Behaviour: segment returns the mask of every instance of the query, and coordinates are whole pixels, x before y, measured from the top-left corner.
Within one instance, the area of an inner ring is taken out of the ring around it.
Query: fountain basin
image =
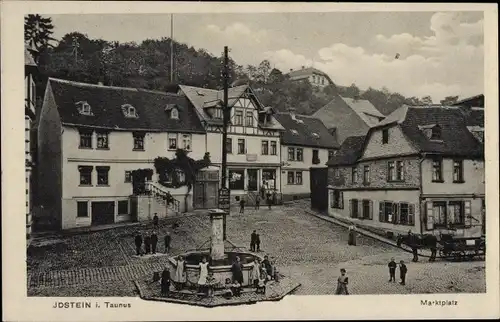
[[[209,271],[213,273],[214,278],[223,285],[228,278],[232,280],[232,275],[231,268],[236,256],[240,256],[240,260],[243,265],[243,287],[253,285],[249,278],[252,267],[252,262],[257,259],[263,259],[263,257],[255,253],[242,251],[234,251],[224,252],[224,259],[216,260],[212,260],[209,251],[204,252],[202,251],[194,251],[192,252],[187,252],[181,255],[186,259],[186,272],[188,284],[197,284],[200,272],[199,264],[202,260],[203,257],[206,257],[209,263]],[[172,277],[175,273],[177,264],[176,263],[177,256],[169,258],[171,266],[171,271]]]

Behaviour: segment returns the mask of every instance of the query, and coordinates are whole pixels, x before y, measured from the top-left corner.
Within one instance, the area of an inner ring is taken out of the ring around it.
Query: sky
[[[327,73],[336,84],[346,86],[354,83],[361,89],[385,87],[392,92],[398,92],[406,96],[424,97],[430,95],[435,103],[447,96],[458,96],[462,98],[484,93],[484,37],[482,12],[328,12],[320,13],[182,14],[174,14],[174,39],[197,48],[203,48],[217,56],[222,55],[224,45],[230,46],[230,56],[240,65],[257,64],[267,58],[273,66],[287,73],[291,69],[313,66]],[[124,42],[134,41],[139,43],[147,39],[157,39],[170,36],[170,14],[78,14],[60,15],[50,15],[55,26],[54,36],[57,40],[69,32],[78,31],[92,38]]]

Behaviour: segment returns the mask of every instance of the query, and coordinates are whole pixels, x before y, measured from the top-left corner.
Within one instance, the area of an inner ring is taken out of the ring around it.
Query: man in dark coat
[[[157,245],[158,241],[158,237],[155,231],[153,231],[151,235],[151,242],[152,254],[156,254]]]
[[[254,230],[251,235],[250,247],[250,251],[255,251],[256,238],[257,234],[256,235],[256,230]]]
[[[239,256],[237,256],[235,261],[233,263],[231,269],[233,282],[235,281],[239,283],[240,285],[243,284],[243,276],[242,269],[243,271],[243,266],[240,260]]]
[[[261,199],[260,195],[256,195],[255,205],[255,209],[257,209],[257,211],[260,207],[260,199]]]
[[[167,296],[169,295],[170,285],[170,272],[168,268],[165,268],[162,273],[161,280],[161,295],[163,296]]]
[[[164,238],[165,248],[165,253],[168,253],[170,249],[170,247],[171,237],[169,232],[168,231]]]
[[[401,280],[400,284],[403,285],[405,285],[405,281],[407,272],[407,268],[402,259],[400,262],[400,276]]]
[[[429,245],[431,251],[431,255],[429,259],[430,262],[434,262],[436,258],[437,248],[437,237],[433,235],[430,235],[428,239]]]
[[[265,255],[263,260],[262,263],[264,265],[267,275],[271,277],[272,279],[273,275],[273,270],[271,262],[269,260],[268,255]]]
[[[144,239],[145,248],[145,252],[146,254],[150,254],[151,250],[151,236],[147,235],[146,235]]]
[[[394,258],[391,258],[391,260],[388,264],[389,271],[390,277],[389,282],[395,282],[395,274],[397,266],[396,261],[395,263]]]
[[[239,202],[240,206],[240,212],[241,214],[244,213],[245,201],[243,197],[241,197]]]
[[[270,191],[267,191],[267,200],[268,208],[270,211],[272,204],[272,195]]]
[[[138,256],[143,254],[141,249],[143,241],[141,233],[138,231],[136,234],[135,239],[136,253]]]
[[[260,235],[258,234],[257,233],[255,239],[256,251],[260,251],[260,243],[261,243],[260,239]]]
[[[159,219],[157,213],[155,213],[153,219],[153,225],[155,229],[157,229],[159,224]]]

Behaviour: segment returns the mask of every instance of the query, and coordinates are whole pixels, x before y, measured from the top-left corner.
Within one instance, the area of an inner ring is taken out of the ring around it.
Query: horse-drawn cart
[[[480,237],[454,237],[450,236],[447,238],[442,238],[439,242],[438,246],[440,257],[447,259],[456,260],[466,260],[464,259],[472,260],[477,257],[484,256],[486,248],[484,238]]]

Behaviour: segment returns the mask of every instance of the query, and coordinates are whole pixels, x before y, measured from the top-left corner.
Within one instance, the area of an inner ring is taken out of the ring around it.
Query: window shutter
[[[330,195],[329,193],[330,199],[330,208],[334,208],[334,190],[330,190]]]
[[[434,228],[433,208],[433,204],[431,201],[427,201],[426,204],[426,226],[427,230],[433,230]]]
[[[364,219],[363,208],[362,210],[363,205],[363,201],[362,200],[358,200],[357,204],[358,212],[357,211],[358,215],[358,218]]]
[[[379,222],[384,222],[383,217],[384,206],[384,202],[379,202]]]
[[[349,202],[349,212],[351,219],[353,216],[353,208],[352,210],[353,199],[350,199]]]
[[[414,225],[414,218],[415,210],[415,206],[414,204],[410,204],[409,207],[409,216],[408,220],[410,225]]]
[[[464,218],[464,222],[467,227],[471,227],[472,225],[472,218],[473,220],[471,213],[471,202],[469,201],[464,201],[463,204]]]
[[[398,204],[396,203],[392,203],[392,223],[395,224],[397,223]]]
[[[369,219],[372,220],[373,218],[373,202],[371,199],[369,202]]]
[[[344,209],[344,202],[343,193],[341,190],[339,193],[339,207],[340,209]]]

